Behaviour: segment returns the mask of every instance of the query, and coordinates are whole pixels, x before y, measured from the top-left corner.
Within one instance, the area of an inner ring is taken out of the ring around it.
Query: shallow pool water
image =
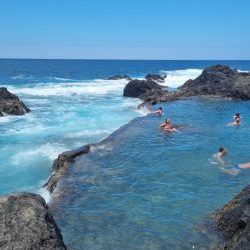
[[[77,158],[76,162],[62,179],[58,190],[51,204],[56,219],[62,231],[66,244],[73,249],[139,249],[190,249],[213,248],[216,242],[204,236],[202,226],[207,217],[230,200],[242,188],[249,183],[250,169],[242,171],[236,175],[231,175],[212,163],[212,156],[222,144],[227,146],[229,153],[227,158],[228,164],[238,163],[250,161],[249,150],[250,126],[250,102],[241,102],[218,100],[195,99],[187,101],[181,101],[169,104],[164,104],[164,117],[152,115],[135,120],[116,133],[106,142],[93,149],[92,153]],[[166,116],[170,117],[174,123],[179,125],[180,133],[164,133],[158,128]],[[232,119],[233,115],[237,110],[244,116],[242,125],[236,128],[227,125]]]

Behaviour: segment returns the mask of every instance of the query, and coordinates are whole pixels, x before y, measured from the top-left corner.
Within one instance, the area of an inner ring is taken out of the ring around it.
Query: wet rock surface
[[[161,91],[163,87],[154,81],[150,80],[142,80],[134,79],[136,80],[131,80],[125,87],[124,89],[123,96],[128,97],[141,98],[141,96],[145,94],[148,91]]]
[[[127,75],[115,75],[107,78],[109,79],[107,80],[121,80],[122,79],[131,80],[131,78]]]
[[[242,73],[232,69],[230,67],[223,65],[214,65],[203,70],[202,74],[193,80],[189,80],[185,83],[179,88],[180,92],[179,95],[184,96],[212,95],[224,97],[230,97],[236,99],[246,100],[250,100],[250,73]]]
[[[239,249],[246,250],[250,249],[250,185],[248,185],[236,196],[226,205],[220,210],[216,213],[215,217],[215,221],[217,225],[219,230],[222,234],[226,243],[220,248],[224,249],[228,249],[239,250]]]
[[[165,102],[178,100],[183,99],[194,96],[203,97],[201,96],[228,98],[244,100],[250,100],[250,73],[243,72],[239,72],[230,68],[230,67],[223,65],[214,65],[203,70],[202,74],[193,80],[189,80],[182,85],[178,90],[170,93],[160,85],[152,80],[133,80],[128,83],[125,87],[123,96],[134,97],[139,98],[146,102],[150,104],[154,104],[160,102]]]
[[[0,197],[0,217],[1,221],[0,226],[0,249],[21,249],[27,250],[29,249],[48,250],[52,249],[61,250],[66,250],[60,231],[55,222],[44,200],[40,195],[29,193],[16,193],[9,195]]]
[[[166,74],[162,75],[158,74],[147,74],[145,78],[147,80],[152,80],[157,82],[162,83],[164,82],[167,76]]]
[[[4,87],[0,87],[0,116],[9,115],[23,115],[28,112],[30,112],[30,110],[18,97],[7,90],[8,89]]]
[[[89,153],[90,149],[90,145],[86,145],[77,149],[69,151],[64,152],[58,156],[58,157],[54,162],[52,167],[52,171],[51,175],[48,180],[44,185],[43,187],[45,188],[51,193],[53,192],[57,185],[57,184],[61,177],[65,172],[70,165],[70,164],[74,162],[74,159],[75,157],[80,155]]]

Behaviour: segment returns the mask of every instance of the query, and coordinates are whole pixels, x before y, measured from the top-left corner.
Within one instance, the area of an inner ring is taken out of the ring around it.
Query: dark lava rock
[[[29,250],[33,249],[42,250],[48,250],[53,249],[60,250],[64,250],[67,248],[64,244],[62,236],[44,200],[40,195],[29,193],[16,193],[9,195],[0,197],[0,249],[10,250],[17,249]]]
[[[49,179],[44,185],[43,187],[47,189],[50,193],[52,193],[56,187],[57,184],[61,177],[65,172],[70,165],[70,164],[74,162],[74,158],[80,155],[89,153],[90,151],[90,145],[86,145],[84,146],[74,150],[64,152],[58,156],[58,158],[54,161],[51,175]]]
[[[215,220],[219,230],[221,231],[224,238],[225,242],[223,249],[244,250],[250,250],[250,185],[249,185],[243,189],[243,190],[218,212],[215,216]]]
[[[166,74],[162,75],[156,74],[147,74],[145,78],[147,80],[152,80],[158,82],[162,82],[160,83],[164,82],[164,81],[167,76]]]
[[[144,101],[144,103],[147,103],[153,105],[159,102],[164,101],[165,101],[166,96],[168,92],[166,91],[161,90],[163,89],[150,89],[152,90],[148,90],[143,94],[138,97]]]
[[[250,73],[242,73],[232,69],[230,67],[222,65],[214,65],[205,69],[200,76],[193,80],[189,80],[182,85],[178,90],[170,93],[164,90],[161,85],[152,80],[133,80],[128,83],[125,87],[123,95],[130,97],[137,97],[150,104],[154,104],[158,102],[165,102],[178,100],[194,96],[199,96],[230,98],[235,99],[246,100],[250,100]]]
[[[189,80],[185,83],[179,88],[180,92],[179,95],[183,96],[215,95],[213,96],[227,97],[244,100],[250,100],[250,73],[241,73],[234,70],[227,66],[221,65],[213,65],[215,66],[208,67],[204,70],[200,76],[193,80]]]
[[[148,80],[142,80],[134,79],[136,80],[131,80],[125,87],[124,89],[123,96],[128,97],[132,97],[139,98],[149,90],[162,90],[163,87],[155,82],[156,81]]]
[[[30,109],[26,107],[24,103],[15,95],[11,93],[6,89],[8,88],[0,87],[0,116],[4,116],[4,114],[13,115],[22,115],[28,112],[30,112]]]
[[[107,80],[118,80],[122,79],[131,80],[131,78],[127,75],[115,75],[107,78],[109,79]]]

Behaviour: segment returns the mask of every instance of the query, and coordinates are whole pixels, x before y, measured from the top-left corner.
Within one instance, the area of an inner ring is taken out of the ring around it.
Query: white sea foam
[[[67,78],[53,77],[55,80],[62,81],[74,81],[74,79]]]
[[[112,132],[113,131],[105,130],[85,130],[85,129],[82,131],[74,132],[66,134],[65,137],[66,138],[74,138],[87,137],[98,136],[102,136],[100,135],[106,136]]]
[[[26,113],[25,115],[19,116],[12,115],[8,115],[1,117],[0,118],[0,123],[14,122],[18,120],[26,120],[31,119],[32,115],[31,113]]]
[[[238,72],[243,73],[249,73],[250,71],[246,70],[237,70]]]
[[[47,203],[51,200],[51,196],[50,192],[46,189],[44,188],[40,188],[38,192],[44,199],[46,202]],[[41,183],[42,186],[44,183]]]
[[[54,144],[48,143],[41,145],[37,148],[21,151],[15,154],[12,158],[12,164],[17,165],[21,162],[19,161],[23,161],[26,160],[24,159],[31,160],[37,157],[43,157],[47,158],[52,161],[53,160],[58,156],[58,154],[66,150],[65,146],[58,143],[52,143]]]
[[[142,116],[145,116],[151,112],[149,108],[148,107],[144,105],[145,106],[143,106],[138,109],[137,108],[137,112]]]
[[[33,79],[33,76],[19,75],[15,76],[9,77],[14,80],[27,79]]]
[[[93,81],[78,82],[70,83],[62,83],[58,84],[52,83],[45,83],[37,84],[33,87],[16,87],[10,86],[9,89],[14,93],[19,95],[42,96],[61,96],[84,95],[105,95],[111,93],[121,93],[124,87],[128,81],[126,80],[102,80],[98,79]]]
[[[12,116],[2,116],[4,117],[0,117],[0,123],[5,123],[10,122],[16,120],[14,117],[14,120]]]
[[[161,71],[161,73],[165,73],[167,74],[167,78],[165,80],[164,85],[172,88],[176,88],[184,84],[187,80],[191,79],[195,79],[197,77],[202,73],[202,69],[185,69],[187,70],[183,70],[165,71]]]

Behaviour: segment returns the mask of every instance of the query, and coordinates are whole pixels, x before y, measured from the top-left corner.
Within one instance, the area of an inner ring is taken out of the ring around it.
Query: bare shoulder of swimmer
[[[222,154],[219,152],[215,154],[215,157],[218,162],[222,164],[226,163],[225,162],[222,158]]]

